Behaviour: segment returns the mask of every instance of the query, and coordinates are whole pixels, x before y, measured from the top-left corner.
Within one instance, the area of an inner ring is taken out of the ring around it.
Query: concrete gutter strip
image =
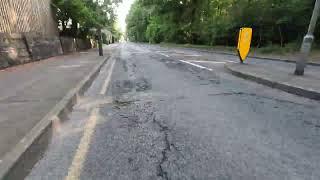
[[[278,81],[269,79],[270,78],[263,77],[259,77],[255,75],[248,73],[249,72],[244,73],[240,71],[236,70],[228,65],[227,63],[225,66],[225,67],[230,73],[234,75],[239,77],[257,82],[257,83],[265,85],[270,87],[273,88],[279,89],[286,92],[293,94],[311,99],[318,100],[320,100],[320,92],[310,89],[300,87],[290,84],[283,82]]]
[[[45,117],[40,120],[31,130],[10,152],[6,153],[1,162],[0,163],[0,179],[5,179],[10,171],[19,161],[23,156],[25,152],[29,149],[42,134],[44,134],[47,129],[51,127],[54,121],[60,121],[69,111],[77,101],[78,96],[84,93],[85,90],[89,87],[92,82],[97,76],[101,68],[106,62],[109,58],[106,58],[93,68],[93,69],[83,80],[78,83],[76,87],[70,90],[49,113],[47,113]]]

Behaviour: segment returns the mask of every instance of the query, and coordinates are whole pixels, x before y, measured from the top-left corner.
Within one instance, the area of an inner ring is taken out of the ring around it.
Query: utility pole
[[[301,47],[299,59],[297,60],[295,74],[300,76],[304,75],[304,69],[306,66],[307,60],[311,50],[312,44],[314,40],[314,35],[313,35],[318,17],[319,16],[320,6],[320,0],[316,0],[312,16],[311,20],[309,25],[308,32],[304,38]]]
[[[103,56],[103,46],[102,48],[103,44],[102,39],[102,35],[101,28],[98,28],[98,42],[99,52],[99,56]]]

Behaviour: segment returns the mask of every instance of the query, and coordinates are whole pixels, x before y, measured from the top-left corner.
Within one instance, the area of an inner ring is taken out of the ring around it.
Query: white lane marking
[[[93,135],[97,124],[97,122],[99,115],[99,109],[97,108],[93,108],[91,112],[88,120],[86,123],[84,130],[83,136],[82,136],[76,152],[71,165],[68,170],[68,173],[64,180],[76,180],[80,179],[81,172],[89,150],[92,138]],[[109,69],[109,73],[101,89],[100,94],[105,94],[110,82],[113,70],[116,61],[114,58],[112,64]]]
[[[225,62],[234,63],[239,63],[235,61],[232,61],[229,60]]]
[[[203,55],[192,54],[188,54],[190,55],[186,54],[181,56],[190,57],[199,57]]]
[[[194,62],[203,63],[207,63],[220,64],[224,64],[228,62],[214,61],[202,61],[192,60],[189,62]]]
[[[192,62],[205,63],[209,63],[218,64],[222,63],[220,64],[231,63],[236,63],[238,62],[232,61],[214,61],[206,60],[208,61],[202,60],[203,61],[199,60],[189,60],[188,61]]]
[[[110,82],[113,71],[113,69],[115,64],[115,60],[114,58],[111,66],[109,69],[109,72],[107,77],[105,81],[99,94],[104,95],[106,92]]]
[[[172,51],[155,51],[158,53],[167,53]]]
[[[178,60],[184,63],[189,64],[196,67],[203,69],[209,70],[210,71],[214,71],[210,68],[209,68],[196,64],[186,61],[182,60]]]
[[[159,52],[157,53],[168,58],[171,56],[168,55],[163,53],[159,53]]]
[[[131,54],[145,54],[150,52],[146,52],[140,51],[138,52],[131,52]]]

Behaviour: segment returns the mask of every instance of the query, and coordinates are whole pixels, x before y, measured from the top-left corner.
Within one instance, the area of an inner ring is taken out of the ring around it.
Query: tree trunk
[[[78,33],[78,22],[77,21],[72,19],[71,32],[74,37],[77,37]]]
[[[278,28],[280,39],[280,46],[283,47],[283,37],[281,27],[279,24]]]
[[[257,47],[258,48],[260,48],[262,43],[262,28],[260,25],[259,32],[259,41]]]

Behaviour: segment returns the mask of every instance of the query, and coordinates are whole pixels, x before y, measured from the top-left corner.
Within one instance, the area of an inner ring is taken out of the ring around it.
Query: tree
[[[56,13],[56,18],[61,28],[61,35],[71,36],[76,37],[87,37],[90,33],[90,29],[95,28],[106,28],[112,31],[116,31],[114,27],[115,19],[116,21],[116,16],[114,12],[114,6],[118,4],[122,0],[101,0],[97,1],[89,0],[53,0],[52,3]]]
[[[314,0],[307,1],[295,0],[200,0],[181,0],[177,1],[159,0],[136,0],[131,9],[127,19],[127,34],[130,40],[155,43],[164,42],[185,43],[215,45],[235,45],[239,28],[247,26],[252,27],[254,31],[253,44],[258,47],[274,44],[284,46],[288,43],[300,40],[305,32],[311,15]],[[315,36],[320,37],[320,31],[318,31]]]

